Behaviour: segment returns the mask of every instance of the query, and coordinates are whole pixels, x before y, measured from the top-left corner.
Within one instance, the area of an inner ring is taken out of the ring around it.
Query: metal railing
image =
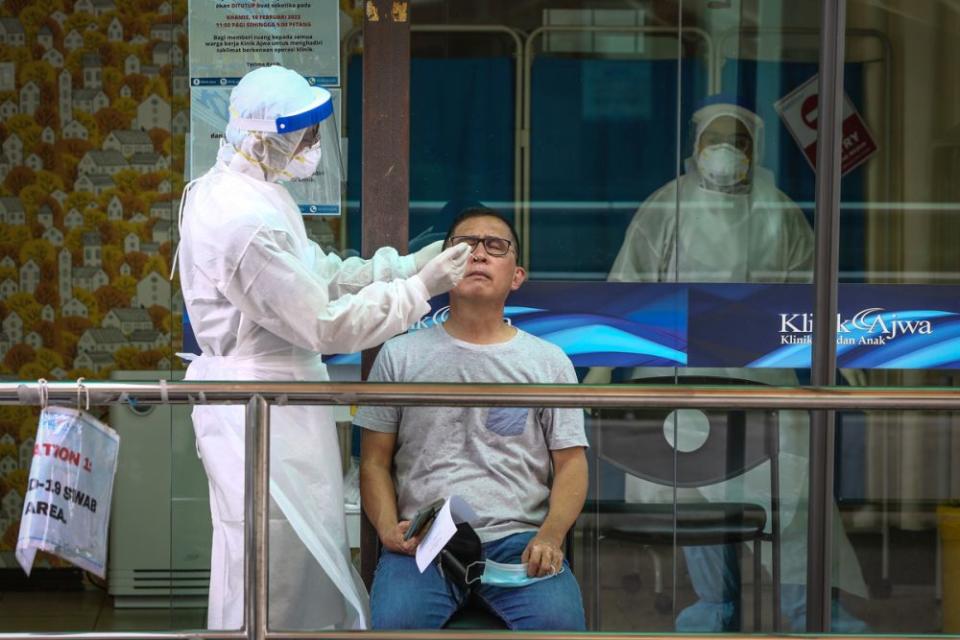
[[[108,382],[0,382],[0,405],[81,404],[100,405],[123,404],[246,404],[245,533],[245,627],[236,631],[207,631],[59,633],[0,633],[0,640],[108,639],[159,640],[196,638],[265,640],[277,638],[318,639],[357,638],[357,631],[290,632],[270,630],[267,624],[267,598],[268,555],[267,518],[269,503],[269,407],[288,405],[340,405],[565,407],[570,408],[608,407],[781,409],[822,410],[960,410],[960,391],[941,388],[880,389],[874,388],[791,388],[732,386],[709,387],[618,385],[605,386],[571,385],[435,384],[248,382]],[[363,638],[384,640],[396,638],[477,639],[505,637],[494,631],[445,631],[411,632],[374,631],[359,633]],[[579,640],[610,637],[600,632],[579,633],[546,632],[523,634],[530,638]],[[654,638],[654,634],[615,634],[619,637]],[[811,495],[810,509],[826,508]]]

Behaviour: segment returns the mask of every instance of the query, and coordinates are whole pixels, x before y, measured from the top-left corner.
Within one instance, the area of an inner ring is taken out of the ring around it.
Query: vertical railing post
[[[816,195],[814,281],[815,298],[811,374],[811,383],[816,386],[834,386],[836,376],[836,351],[839,255],[839,229],[843,82],[846,0],[821,0],[822,31],[819,70],[816,172]],[[834,411],[811,411],[810,434],[809,498],[806,632],[830,632],[832,579],[831,560],[834,445]]]
[[[244,627],[250,640],[263,640],[266,635],[268,620],[268,526],[269,492],[269,404],[261,395],[255,395],[249,401],[246,408],[245,431],[245,454],[244,587]]]

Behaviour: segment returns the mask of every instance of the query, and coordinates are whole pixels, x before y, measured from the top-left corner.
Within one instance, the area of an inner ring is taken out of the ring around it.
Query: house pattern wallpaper
[[[180,368],[172,352],[181,343],[182,303],[177,284],[167,279],[176,239],[176,214],[184,179],[184,149],[189,119],[188,106],[186,0],[0,0],[0,375],[10,379],[104,379],[115,370]],[[0,567],[15,567],[13,555],[37,425],[38,410],[27,407],[0,407]]]

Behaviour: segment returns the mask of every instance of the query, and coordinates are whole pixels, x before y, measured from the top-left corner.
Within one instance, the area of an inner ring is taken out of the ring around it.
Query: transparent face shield
[[[288,172],[299,169],[300,173],[286,181],[286,187],[291,196],[300,206],[302,213],[306,215],[338,213],[346,176],[341,158],[340,139],[335,113],[331,112],[324,120],[307,128],[299,146],[300,150],[291,161]]]
[[[305,213],[325,213],[329,203],[340,201],[340,187],[346,179],[340,148],[340,135],[333,106],[333,96],[325,88],[313,87],[315,98],[307,108],[297,113],[269,119],[232,118],[231,122],[239,129],[283,134],[292,138],[300,136],[286,169],[279,172],[291,195]]]
[[[338,127],[335,113],[331,111],[330,115],[322,121],[312,125],[306,129],[294,157],[304,157],[311,158],[318,154],[321,160],[317,167],[314,175],[321,180],[342,183],[346,178],[342,160]]]

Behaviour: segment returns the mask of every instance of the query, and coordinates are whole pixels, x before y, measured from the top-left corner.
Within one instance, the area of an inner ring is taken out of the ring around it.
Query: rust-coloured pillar
[[[362,256],[369,257],[381,246],[392,246],[405,254],[408,239],[409,169],[409,120],[410,28],[408,2],[393,0],[367,0],[364,9],[363,36],[363,106],[362,183],[361,206],[362,230]],[[366,585],[370,588],[377,559],[378,543],[376,532],[363,513],[361,519],[361,574]],[[378,349],[367,349],[362,354],[361,377],[366,380]]]

